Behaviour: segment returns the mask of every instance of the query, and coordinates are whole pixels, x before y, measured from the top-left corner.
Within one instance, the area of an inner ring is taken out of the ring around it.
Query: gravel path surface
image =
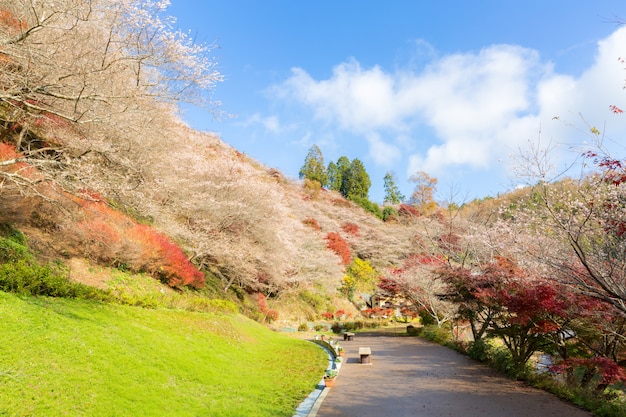
[[[565,402],[550,394],[502,377],[487,367],[449,349],[416,337],[401,337],[388,333],[373,332],[365,334],[357,333],[352,341],[339,341],[347,354],[333,388],[325,389],[308,417],[453,417],[548,417],[553,416],[576,417],[591,417],[590,413]],[[359,347],[370,347],[372,351],[372,365],[360,364]]]

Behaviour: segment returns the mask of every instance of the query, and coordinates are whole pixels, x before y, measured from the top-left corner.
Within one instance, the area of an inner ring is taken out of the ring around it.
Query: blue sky
[[[626,19],[626,5],[623,0],[591,1],[574,0],[462,1],[280,0],[172,0],[168,13],[176,17],[179,28],[190,31],[198,41],[220,45],[214,52],[219,70],[226,79],[215,88],[214,99],[222,103],[221,110],[231,116],[218,119],[200,109],[188,109],[183,117],[193,128],[218,133],[227,144],[294,179],[313,143],[321,148],[326,164],[343,156],[361,159],[372,180],[369,199],[383,203],[383,176],[392,170],[403,193],[409,197],[414,186],[408,178],[419,170],[439,179],[437,198],[461,202],[505,192],[522,183],[513,156],[533,143],[555,147],[552,158],[558,166],[572,160],[590,138],[588,127],[597,127],[606,136],[603,143],[618,156],[624,157],[626,117],[608,111],[611,103],[626,108],[625,65],[617,61],[626,57],[626,28],[616,23]]]

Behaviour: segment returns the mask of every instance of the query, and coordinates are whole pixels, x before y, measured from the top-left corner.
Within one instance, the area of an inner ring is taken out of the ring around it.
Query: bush
[[[355,223],[347,222],[342,225],[342,227],[343,231],[353,236],[357,236],[357,238],[360,234],[359,226]]]
[[[318,312],[324,309],[327,304],[327,300],[322,296],[318,294],[311,292],[307,290],[303,290],[299,295],[300,299],[304,302],[312,307]]]
[[[6,224],[0,224],[0,263],[15,262],[19,260],[27,259],[31,258],[29,250],[27,246],[25,237],[21,232]]]
[[[22,260],[19,261],[0,265],[0,290],[25,295],[78,298],[106,300],[110,298],[108,294],[101,290],[81,284],[72,282],[60,268],[47,265],[40,265]]]
[[[434,317],[428,313],[425,309],[420,309],[418,313],[420,318],[420,321],[423,326],[428,326],[435,325],[436,321]]]
[[[390,221],[397,220],[398,216],[398,211],[395,207],[391,206],[385,206],[382,211],[382,218],[384,222]]]
[[[307,218],[303,220],[302,223],[312,228],[317,231],[321,231],[321,228],[319,224],[315,218]]]
[[[337,334],[341,333],[344,327],[340,322],[334,322],[331,327],[331,329],[333,333]]]
[[[306,323],[302,323],[298,326],[297,330],[300,332],[304,332],[309,330],[309,328],[307,324]]]
[[[488,362],[491,356],[491,352],[492,348],[490,344],[485,341],[481,339],[477,341],[471,342],[467,351],[467,355],[471,358],[480,362]]]
[[[340,233],[334,232],[329,232],[326,237],[326,243],[327,247],[337,254],[341,259],[343,265],[349,265],[351,260],[351,253],[349,245],[347,241],[341,237]]]
[[[439,327],[435,325],[428,325],[423,327],[421,334],[421,336],[438,344],[445,345],[452,341],[452,334],[450,330],[447,326]]]
[[[504,347],[497,347],[492,349],[491,353],[490,364],[493,368],[506,375],[513,377],[518,377],[515,365],[513,359],[509,350]]]
[[[378,219],[383,219],[383,213],[379,205],[373,202],[366,198],[359,198],[355,197],[350,199],[360,206],[365,210],[375,215]]]

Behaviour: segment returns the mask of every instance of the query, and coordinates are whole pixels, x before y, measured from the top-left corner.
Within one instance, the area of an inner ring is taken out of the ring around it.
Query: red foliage
[[[269,310],[266,315],[267,320],[271,322],[275,321],[278,319],[279,315],[279,313],[275,310]]]
[[[441,254],[428,254],[423,252],[418,254],[410,254],[404,262],[404,269],[409,269],[414,268],[420,266],[433,266],[437,267],[445,265],[445,257]]]
[[[2,168],[5,170],[12,173],[17,173],[18,171],[21,176],[32,179],[36,174],[35,169],[25,162],[17,162]],[[22,155],[16,151],[15,147],[11,144],[0,142],[0,161],[8,161],[17,158],[21,157]]]
[[[439,236],[438,243],[439,247],[444,250],[451,252],[459,252],[461,249],[461,238],[457,234],[451,233],[447,233]]]
[[[329,232],[326,237],[326,241],[327,247],[336,253],[341,259],[343,265],[349,265],[351,260],[351,255],[350,248],[348,242],[344,239],[336,232]]]
[[[335,312],[335,317],[340,318],[345,315],[345,310],[341,309],[340,309]]]
[[[0,161],[4,161],[13,159],[18,157],[19,155],[16,151],[14,146],[13,145],[2,142],[0,142]]]
[[[26,22],[18,19],[8,10],[0,10],[0,26],[6,29],[10,29],[14,31],[26,30],[27,26]]]
[[[357,238],[360,234],[359,226],[357,224],[348,222],[349,223],[344,223],[342,226],[342,230],[347,233],[353,236],[357,236]]]
[[[258,294],[257,292],[257,305],[260,311],[265,315],[268,311],[268,307],[266,297],[264,294],[259,292]]]
[[[84,233],[87,240],[85,243],[94,247],[99,258],[104,261],[120,260],[125,263],[129,263],[132,269],[153,274],[173,287],[188,286],[198,288],[203,287],[205,282],[204,274],[193,265],[180,247],[169,238],[147,225],[139,224],[122,213],[108,206],[100,194],[93,192],[84,191],[91,199],[76,199],[82,208],[84,219],[78,226]],[[139,248],[139,261],[133,259],[127,254],[128,248]],[[108,252],[97,249],[99,248],[109,248]]]
[[[344,198],[332,198],[331,201],[332,204],[339,207],[344,207],[349,208],[347,207],[352,207],[352,203],[348,200]]]
[[[595,152],[589,151],[583,154],[584,158],[593,159],[593,163],[597,165],[602,170],[604,174],[603,180],[607,183],[612,184],[617,186],[626,182],[626,162],[606,156],[599,155]]]
[[[625,369],[609,358],[601,357],[595,357],[591,358],[571,358],[549,368],[553,372],[562,373],[578,368],[584,368],[587,375],[592,376],[599,375],[600,377],[597,383],[597,388],[602,390],[611,384],[618,382],[626,382],[626,373]]]
[[[323,312],[325,313],[321,313],[321,315],[324,319],[328,320],[332,320],[334,317],[333,313],[331,312]]]
[[[378,285],[379,289],[381,289],[387,295],[392,296],[397,295],[401,293],[402,289],[400,285],[396,280],[386,277],[382,276],[379,280]],[[391,274],[397,274],[399,270],[394,270]]]
[[[398,210],[398,215],[401,217],[410,218],[414,217],[418,217],[420,216],[420,212],[414,207],[410,205],[404,203],[399,205]]]
[[[312,218],[307,218],[302,221],[303,223],[304,224],[311,227],[315,230],[317,231],[321,231],[321,228],[319,224],[316,219]]]

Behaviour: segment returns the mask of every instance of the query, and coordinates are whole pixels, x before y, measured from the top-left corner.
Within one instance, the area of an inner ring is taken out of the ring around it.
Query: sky
[[[382,203],[384,198],[383,177],[392,172],[397,186],[408,199],[416,186],[409,178],[420,170],[438,179],[436,199],[459,203],[503,193],[525,184],[520,156],[530,149],[550,148],[550,161],[560,170],[599,138],[615,157],[626,156],[626,115],[611,112],[611,104],[626,108],[626,65],[619,60],[626,57],[626,22],[626,4],[621,0],[498,0],[464,1],[378,0],[172,0],[167,12],[177,19],[177,26],[200,42],[217,45],[212,53],[225,80],[217,85],[212,95],[220,104],[221,117],[202,109],[186,108],[182,117],[193,128],[218,134],[223,141],[256,160],[296,180],[310,147],[318,145],[327,164],[343,156],[362,161],[371,179],[370,200]],[[600,136],[589,133],[593,126],[601,132]]]

